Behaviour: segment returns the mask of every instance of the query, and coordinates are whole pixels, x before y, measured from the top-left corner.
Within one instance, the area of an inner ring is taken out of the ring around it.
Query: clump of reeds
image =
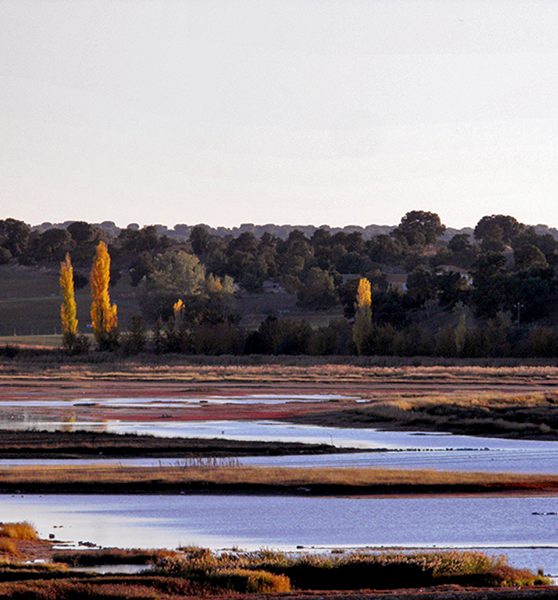
[[[219,587],[242,593],[259,593],[290,592],[292,588],[288,576],[275,574],[260,570],[236,569],[225,569],[212,573],[208,578],[209,583],[215,584]]]
[[[28,522],[24,521],[25,522],[5,523],[0,524],[0,537],[3,537],[17,540],[34,541],[38,539],[38,534],[34,526]]]

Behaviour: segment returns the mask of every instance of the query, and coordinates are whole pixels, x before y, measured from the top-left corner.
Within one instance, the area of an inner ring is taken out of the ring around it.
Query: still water
[[[235,458],[234,462],[240,466],[253,466],[299,468],[359,468],[426,469],[468,472],[508,472],[528,474],[556,474],[558,470],[558,450],[534,449],[520,449],[460,450],[445,449],[427,450],[407,450],[311,455],[257,456]],[[60,466],[107,465],[129,467],[156,467],[165,466],[184,467],[193,462],[178,458],[137,458],[30,459],[0,459],[0,467],[9,467],[43,465]],[[230,463],[229,459],[223,459],[223,467]]]
[[[239,420],[205,421],[133,421],[109,420],[102,422],[87,421],[73,422],[28,418],[1,422],[0,428],[15,430],[31,429],[55,431],[66,430],[106,431],[120,434],[129,433],[145,434],[170,438],[174,437],[219,438],[238,440],[279,441],[326,444],[340,448],[357,448],[376,452],[295,456],[241,458],[240,463],[248,465],[302,467],[366,467],[524,473],[558,473],[558,442],[477,437],[439,433],[384,431],[370,428],[340,428],[297,424],[275,421],[243,421]],[[111,462],[125,465],[146,466],[176,463],[176,459],[157,461],[151,459],[135,458],[110,461],[102,458],[94,462],[105,464]],[[0,461],[1,466],[23,464],[57,464],[59,461]],[[63,464],[73,464],[70,459]]]
[[[353,397],[333,394],[250,394],[246,395],[235,395],[189,396],[173,398],[142,397],[126,398],[82,398],[78,400],[60,400],[42,399],[38,400],[24,399],[0,400],[0,409],[15,408],[27,410],[31,409],[77,409],[95,406],[106,408],[180,408],[194,405],[207,404],[226,404],[271,405],[295,402],[312,403],[345,400],[357,400]]]
[[[440,497],[402,498],[320,498],[256,496],[178,495],[78,495],[16,496],[0,495],[0,512],[3,521],[30,520],[37,526],[42,537],[54,532],[58,539],[76,543],[86,541],[109,547],[176,547],[180,545],[198,545],[218,549],[236,546],[244,549],[271,548],[291,550],[303,545],[306,549],[326,549],[334,547],[479,548],[495,554],[506,554],[514,565],[542,569],[548,574],[558,575],[558,497],[506,497],[492,498]]]

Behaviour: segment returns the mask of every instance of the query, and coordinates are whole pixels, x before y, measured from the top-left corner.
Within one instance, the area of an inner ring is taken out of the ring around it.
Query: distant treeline
[[[250,231],[221,235],[202,225],[191,228],[187,241],[179,241],[161,233],[156,226],[132,227],[108,233],[106,227],[75,221],[65,228],[35,229],[16,219],[0,220],[0,262],[28,265],[55,266],[70,252],[75,271],[75,287],[87,286],[89,267],[99,241],[106,240],[112,260],[110,279],[113,286],[123,274],[128,276],[140,299],[142,322],[155,333],[153,350],[205,353],[338,353],[425,354],[459,356],[555,355],[556,349],[554,322],[558,297],[558,242],[548,228],[527,226],[508,215],[494,215],[483,217],[471,232],[449,235],[439,216],[427,211],[410,211],[396,227],[366,239],[361,231],[334,231],[313,227],[311,236],[295,228],[283,238],[267,232],[260,236]],[[256,331],[242,331],[232,300],[237,292],[295,294],[300,308],[313,312],[342,306],[345,319],[333,321],[328,327],[312,330],[308,322],[271,314]],[[356,346],[351,330],[355,316],[357,285],[362,278],[372,283],[371,326]],[[187,336],[168,330],[178,299],[185,305],[181,317]]]

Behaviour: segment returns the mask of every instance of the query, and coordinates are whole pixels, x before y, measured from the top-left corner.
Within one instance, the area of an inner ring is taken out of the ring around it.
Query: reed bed
[[[40,468],[34,467],[0,468],[0,490],[85,492],[119,491],[133,493],[200,491],[229,493],[240,492],[264,493],[327,494],[442,493],[486,493],[518,491],[529,493],[545,492],[552,493],[558,492],[558,475],[535,475],[492,473],[470,473],[428,470],[411,470],[360,468],[288,468],[254,467],[214,467],[210,468],[194,466],[165,467],[79,466],[49,466]]]
[[[544,585],[550,583],[547,577],[511,567],[504,556],[490,557],[480,552],[444,551],[422,553],[352,552],[345,555],[289,555],[278,552],[226,553],[218,555],[204,549],[185,550],[184,555],[161,559],[154,567],[154,573],[196,578],[200,573],[219,573],[231,570],[266,572],[287,577],[295,589],[332,590],[369,589],[392,589],[400,587],[417,587],[452,584],[474,586],[489,586],[496,587]]]

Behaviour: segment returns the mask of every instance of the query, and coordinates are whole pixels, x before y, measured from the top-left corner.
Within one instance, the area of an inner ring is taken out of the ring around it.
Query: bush
[[[63,334],[63,348],[68,354],[73,355],[85,354],[89,351],[90,343],[88,339],[85,335],[81,335]]]
[[[221,323],[203,323],[195,328],[192,335],[192,343],[194,353],[208,355],[235,354],[241,353],[244,346],[243,332],[236,326],[227,322]]]
[[[132,355],[140,353],[144,351],[147,343],[147,337],[142,317],[140,316],[134,316],[132,319],[129,331],[125,333],[121,336],[121,348],[124,354],[128,355]]]

